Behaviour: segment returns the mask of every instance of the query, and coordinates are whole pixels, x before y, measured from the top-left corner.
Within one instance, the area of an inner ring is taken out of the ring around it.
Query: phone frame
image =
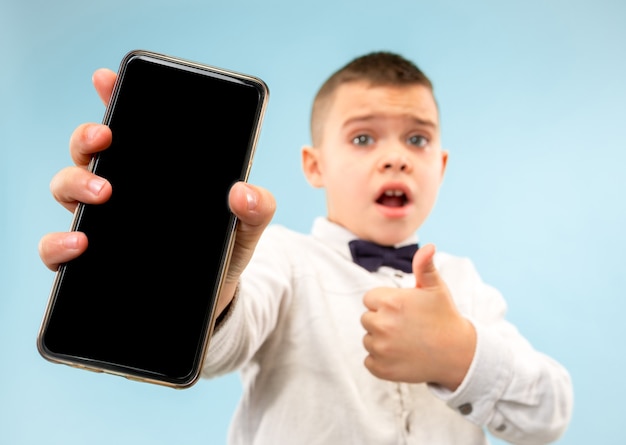
[[[57,296],[67,264],[62,264],[56,273],[43,318],[37,337],[37,348],[42,357],[51,362],[81,369],[120,376],[132,380],[180,389],[188,388],[195,384],[199,378],[206,353],[214,328],[216,317],[215,310],[232,252],[238,220],[232,215],[226,246],[217,276],[216,294],[212,296],[212,304],[205,329],[205,334],[201,341],[201,356],[197,358],[197,364],[191,373],[183,379],[155,376],[151,376],[144,371],[118,364],[112,365],[79,357],[74,357],[56,353],[47,348],[44,340],[50,319],[53,313]],[[230,70],[146,50],[134,50],[127,53],[122,59],[109,103],[106,109],[102,123],[106,125],[110,123],[125,77],[126,68],[133,59],[139,58],[178,69],[203,73],[210,73],[209,77],[217,77],[253,85],[259,92],[259,102],[248,150],[247,165],[241,167],[244,171],[241,181],[247,181],[249,176],[269,98],[269,90],[267,84],[257,77]],[[79,203],[73,215],[70,231],[76,231],[85,208],[85,204]],[[97,168],[100,157],[100,153],[93,156],[88,167],[89,171],[94,172]]]

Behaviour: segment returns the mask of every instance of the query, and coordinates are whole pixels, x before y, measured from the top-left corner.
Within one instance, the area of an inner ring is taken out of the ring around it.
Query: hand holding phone
[[[89,169],[109,180],[113,188],[111,199],[103,205],[78,205],[71,228],[88,234],[89,247],[83,255],[61,266],[57,273],[38,339],[40,353],[51,361],[179,388],[188,387],[197,380],[214,323],[216,302],[231,253],[237,220],[228,207],[228,191],[235,182],[247,180],[268,97],[267,86],[258,78],[145,51],[133,51],[123,59],[104,121],[112,129],[113,141],[110,147],[93,158]]]

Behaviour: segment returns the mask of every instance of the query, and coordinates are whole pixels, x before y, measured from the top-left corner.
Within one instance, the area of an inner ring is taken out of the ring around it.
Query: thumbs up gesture
[[[412,265],[416,281],[415,289],[375,288],[365,294],[364,301],[367,311],[361,316],[361,323],[367,332],[362,341],[368,354],[365,360],[365,366],[375,376],[386,380],[413,383],[425,382],[438,384],[454,391],[463,380],[472,361],[476,345],[476,334],[473,324],[459,313],[447,287],[433,263],[435,247],[431,244],[421,247],[414,256]]]

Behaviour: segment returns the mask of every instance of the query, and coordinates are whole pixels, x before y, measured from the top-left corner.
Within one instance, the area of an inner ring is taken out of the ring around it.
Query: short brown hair
[[[384,51],[377,51],[357,57],[331,75],[322,85],[315,96],[312,108],[310,126],[312,141],[314,146],[321,141],[323,115],[332,96],[340,85],[356,81],[365,81],[374,86],[398,86],[421,85],[426,87],[432,92],[433,86],[430,80],[414,63],[395,53]]]

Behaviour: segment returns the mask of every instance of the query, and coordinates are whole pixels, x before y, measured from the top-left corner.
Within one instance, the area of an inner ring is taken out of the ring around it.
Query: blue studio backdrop
[[[36,337],[54,277],[38,258],[37,243],[44,232],[68,230],[72,216],[52,199],[48,185],[55,172],[71,163],[67,145],[73,128],[85,121],[101,122],[105,110],[91,84],[91,74],[98,67],[117,68],[123,55],[131,49],[148,49],[258,76],[268,82],[271,97],[249,180],[272,190],[279,204],[274,221],[307,232],[314,217],[325,212],[322,192],[309,188],[300,169],[300,147],[309,142],[308,121],[312,97],[326,76],[355,56],[374,50],[393,50],[413,60],[432,78],[441,110],[443,144],[450,152],[449,166],[437,206],[420,232],[420,239],[434,242],[442,250],[472,258],[485,281],[500,289],[509,303],[509,317],[537,348],[560,360],[571,372],[575,390],[574,421],[559,443],[575,445],[626,443],[622,415],[626,391],[620,377],[626,363],[622,340],[626,339],[624,268],[626,200],[626,131],[626,2],[615,0],[440,1],[392,0],[381,2],[353,0],[286,1],[144,0],[77,1],[0,0],[0,444],[126,445],[224,444],[230,419],[241,391],[237,374],[201,381],[190,389],[179,391],[48,363],[36,351]]]

